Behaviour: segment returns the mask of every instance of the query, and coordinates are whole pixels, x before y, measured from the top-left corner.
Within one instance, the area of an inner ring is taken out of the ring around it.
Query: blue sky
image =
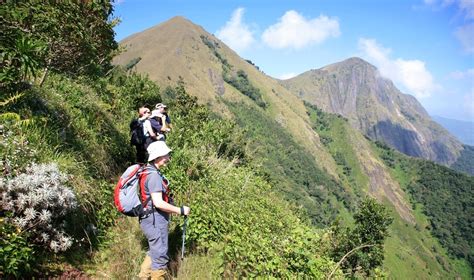
[[[276,0],[236,1],[232,0],[206,1],[177,0],[173,1],[151,0],[123,0],[115,3],[115,15],[123,21],[115,28],[117,41],[130,35],[165,21],[176,15],[185,17],[218,37],[245,59],[250,59],[268,75],[278,78],[286,78],[355,56],[361,57],[376,66],[382,75],[392,80],[402,92],[415,96],[430,114],[456,119],[474,121],[474,0],[419,0],[413,1],[397,0],[363,0],[359,1],[325,0],[292,1]]]

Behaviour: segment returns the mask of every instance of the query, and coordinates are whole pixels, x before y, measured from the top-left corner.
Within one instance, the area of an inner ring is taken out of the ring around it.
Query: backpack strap
[[[151,199],[151,194],[147,197],[146,193],[145,188],[146,177],[151,173],[154,172],[158,173],[158,174],[162,180],[162,183],[164,191],[162,195],[165,202],[170,203],[168,183],[168,181],[155,166],[151,165],[145,165],[142,172],[140,175],[140,198],[143,203],[145,203],[143,205],[145,208]],[[154,209],[153,204],[152,207]]]

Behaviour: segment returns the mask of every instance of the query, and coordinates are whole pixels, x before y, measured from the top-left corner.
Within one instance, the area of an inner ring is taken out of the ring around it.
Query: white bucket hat
[[[149,156],[148,160],[149,162],[152,161],[157,158],[160,157],[164,156],[168,154],[172,151],[166,144],[164,141],[155,141],[149,145],[147,149]]]

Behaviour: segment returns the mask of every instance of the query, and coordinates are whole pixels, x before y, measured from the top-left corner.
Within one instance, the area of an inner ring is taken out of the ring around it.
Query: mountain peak
[[[188,19],[182,16],[175,16],[160,24],[161,25],[163,26],[168,25],[183,26],[192,27],[196,27],[198,26]]]
[[[184,34],[197,33],[201,34],[203,33],[207,33],[201,26],[197,25],[188,19],[182,16],[174,16],[166,21],[151,27],[143,31],[134,34],[122,40],[120,43],[126,43],[132,41],[144,41],[149,40],[150,37],[169,37],[167,36],[178,37],[186,35]]]
[[[324,67],[319,70],[324,70],[332,72],[333,71],[339,71],[342,69],[352,68],[357,67],[362,67],[362,69],[373,70],[371,71],[376,71],[377,69],[375,66],[364,60],[358,57],[352,57],[342,61],[331,64]]]

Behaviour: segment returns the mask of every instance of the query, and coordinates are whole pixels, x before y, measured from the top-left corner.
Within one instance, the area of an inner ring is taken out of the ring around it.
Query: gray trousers
[[[151,268],[153,270],[166,269],[169,261],[168,252],[168,223],[161,221],[157,216],[154,222],[153,214],[145,218],[140,220],[140,226],[142,230],[148,241],[149,247],[148,255],[150,256],[152,261]]]

